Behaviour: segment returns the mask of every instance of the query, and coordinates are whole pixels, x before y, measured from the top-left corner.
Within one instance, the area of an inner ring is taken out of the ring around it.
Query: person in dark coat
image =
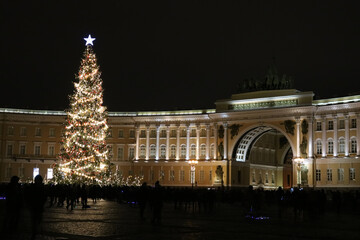
[[[23,198],[20,184],[19,183],[19,177],[15,176],[13,176],[10,181],[6,189],[6,213],[4,223],[4,232],[7,233],[12,234],[16,232],[17,230],[19,220],[20,216],[20,211],[23,205]]]
[[[162,211],[163,205],[163,190],[158,180],[155,184],[155,187],[152,192],[152,202],[153,212],[152,223],[155,224],[161,224]]]
[[[32,225],[32,235],[31,239],[35,239],[37,234],[41,231],[41,226],[44,208],[44,205],[46,201],[45,189],[44,188],[43,179],[41,175],[37,175],[34,180],[34,183],[30,186],[29,197],[29,203],[31,215]]]

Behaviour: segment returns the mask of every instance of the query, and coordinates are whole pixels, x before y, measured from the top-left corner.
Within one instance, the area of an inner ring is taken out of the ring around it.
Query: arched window
[[[156,152],[156,147],[153,143],[151,146],[150,144],[150,158],[155,158]]]
[[[351,153],[357,153],[357,139],[356,138],[352,138],[351,141]]]
[[[171,145],[170,153],[170,157],[173,158],[177,157],[176,156],[176,145]]]
[[[140,158],[145,158],[145,153],[146,155],[145,151],[146,153],[146,149],[145,145],[141,145],[140,148]]]
[[[197,145],[193,144],[191,146],[191,157],[195,157],[196,155],[196,146]]]
[[[339,141],[339,153],[344,153],[345,151],[345,139],[344,138],[340,138]]]
[[[322,154],[322,144],[321,140],[317,140],[316,143],[316,153],[318,154]]]
[[[205,144],[201,144],[200,149],[200,155],[203,159],[205,157],[206,153],[206,145]]]
[[[180,155],[182,155],[179,157],[184,158],[186,157],[186,148],[185,144],[182,144],[181,147],[181,151]]]
[[[328,139],[328,154],[333,154],[333,140],[332,139]]]
[[[160,158],[165,158],[166,156],[166,145],[161,145],[160,148]]]
[[[215,153],[215,149],[214,144],[211,144],[210,149],[210,156],[213,160],[214,159],[216,158]]]

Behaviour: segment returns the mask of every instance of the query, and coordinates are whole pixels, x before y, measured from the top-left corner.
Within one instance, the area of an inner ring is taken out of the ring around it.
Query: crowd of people
[[[244,216],[249,213],[253,215],[260,214],[270,208],[277,210],[279,220],[286,214],[291,214],[295,219],[307,216],[323,216],[327,210],[339,214],[346,209],[357,213],[360,200],[360,190],[356,189],[344,191],[307,188],[308,189],[294,188],[285,191],[280,187],[276,190],[266,190],[259,188],[254,190],[252,186],[245,188],[222,188],[178,187],[162,187],[158,181],[151,187],[145,181],[140,187],[132,186],[107,186],[76,184],[43,184],[43,178],[38,174],[32,184],[20,184],[17,176],[12,177],[10,183],[6,185],[0,185],[0,196],[6,196],[6,214],[3,228],[5,232],[16,231],[19,220],[21,208],[26,207],[30,210],[32,222],[33,238],[40,230],[42,215],[45,207],[63,207],[72,212],[75,207],[85,210],[90,207],[87,199],[94,204],[100,199],[116,201],[121,204],[126,204],[130,206],[139,208],[139,219],[145,220],[145,210],[149,209],[152,213],[151,220],[152,224],[161,224],[162,216],[162,210],[164,203],[173,204],[174,210],[192,213],[212,213],[221,203],[236,204],[243,210]]]

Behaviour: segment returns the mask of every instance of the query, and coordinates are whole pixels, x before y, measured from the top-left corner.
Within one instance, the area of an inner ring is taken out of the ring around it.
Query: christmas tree
[[[58,156],[60,163],[55,170],[55,175],[57,182],[77,183],[81,182],[90,183],[102,183],[106,182],[109,171],[109,150],[106,144],[106,139],[108,132],[106,107],[102,106],[103,102],[103,92],[101,75],[95,54],[94,54],[92,46],[95,39],[90,36],[86,39],[86,47],[78,74],[74,83],[75,91],[70,97],[70,107],[67,111],[67,120],[65,124],[65,129],[62,141],[62,147]]]

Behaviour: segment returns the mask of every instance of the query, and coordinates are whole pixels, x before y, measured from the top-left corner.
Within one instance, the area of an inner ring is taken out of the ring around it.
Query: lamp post
[[[198,164],[198,160],[189,160],[188,162],[190,166],[190,175],[191,173],[190,177],[192,188],[193,188],[195,181],[195,173],[196,165]]]

